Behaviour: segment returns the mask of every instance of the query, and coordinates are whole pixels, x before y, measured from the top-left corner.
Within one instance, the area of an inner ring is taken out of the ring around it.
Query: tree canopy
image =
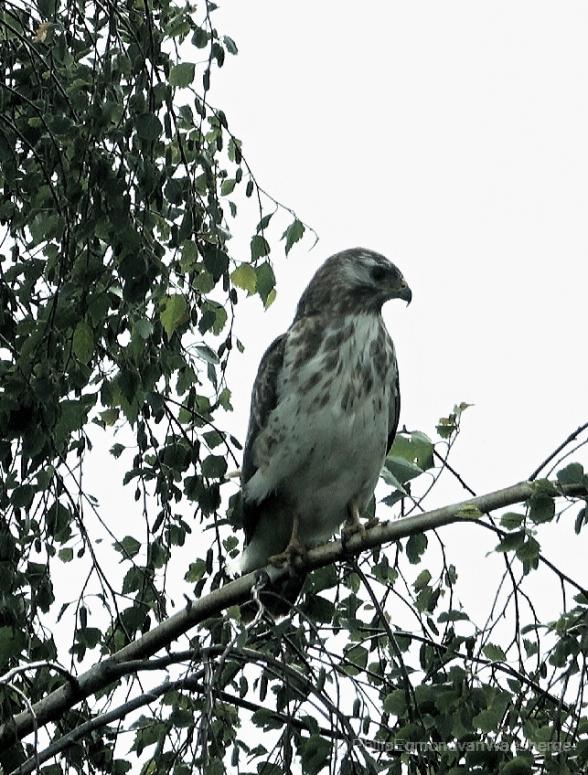
[[[238,492],[230,471],[239,467],[241,446],[230,426],[231,392],[225,373],[233,349],[244,349],[232,325],[241,299],[255,294],[268,307],[276,296],[273,262],[280,245],[286,254],[311,230],[260,187],[223,110],[210,103],[210,78],[237,51],[237,44],[214,26],[214,2],[195,5],[160,1],[46,0],[5,0],[0,9],[0,554],[0,759],[4,772],[154,772],[364,772],[521,775],[583,773],[588,765],[588,722],[585,699],[588,591],[542,553],[541,530],[554,520],[580,534],[585,525],[588,478],[580,464],[566,459],[573,443],[586,443],[588,424],[579,427],[524,482],[478,499],[447,461],[468,404],[458,404],[429,434],[403,429],[386,462],[377,514],[395,520],[351,541],[346,555],[337,541],[308,556],[313,572],[298,606],[278,624],[260,614],[252,626],[242,623],[238,603],[251,596],[255,575],[232,582],[227,563],[239,553]],[[459,604],[459,565],[448,556],[441,528],[450,521],[485,539],[504,564],[491,611],[465,611]],[[99,433],[110,439],[122,480],[134,493],[135,511],[107,515],[85,481]],[[541,572],[561,597],[560,613],[549,622],[538,617],[528,585]],[[258,210],[247,256],[233,254],[231,228],[249,198]],[[455,506],[428,510],[440,475],[456,477],[468,498]],[[496,519],[489,512],[519,504]]]

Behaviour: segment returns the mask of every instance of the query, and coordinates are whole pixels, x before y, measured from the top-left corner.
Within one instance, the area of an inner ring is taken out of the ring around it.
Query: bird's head
[[[370,250],[358,248],[346,251],[337,255],[341,256],[341,270],[347,281],[350,291],[369,294],[375,299],[381,299],[381,303],[394,298],[404,299],[408,305],[412,298],[412,292],[399,269],[383,255]]]
[[[363,248],[354,248],[343,251],[332,256],[318,269],[301,298],[298,308],[298,315],[317,313],[328,310],[339,312],[351,311],[356,312],[371,311],[378,312],[386,301],[397,298],[405,300],[409,304],[412,298],[412,292],[399,269],[382,254]]]

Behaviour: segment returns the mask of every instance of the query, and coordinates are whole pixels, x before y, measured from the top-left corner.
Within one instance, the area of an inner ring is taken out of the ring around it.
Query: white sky
[[[235,349],[229,375],[235,411],[223,425],[244,441],[251,387],[262,352],[290,323],[299,295],[320,263],[336,250],[359,245],[379,250],[399,265],[413,291],[413,304],[389,303],[384,314],[398,353],[403,407],[401,424],[433,434],[436,420],[460,401],[472,402],[451,462],[480,494],[524,479],[569,432],[588,419],[588,369],[586,353],[586,291],[588,283],[588,4],[584,2],[499,1],[346,2],[339,0],[222,0],[213,20],[220,31],[235,38],[240,54],[213,76],[213,101],[225,110],[231,130],[243,140],[245,154],[261,184],[317,230],[321,241],[311,253],[309,238],[284,259],[282,246],[272,252],[278,283],[278,298],[266,313],[256,297],[238,306],[238,334],[248,347],[242,356]],[[474,615],[492,598],[501,561],[483,554],[497,542],[472,525],[458,525],[441,531],[463,581],[459,596]],[[120,538],[135,528],[124,526],[133,509],[131,485],[121,494],[120,480],[130,461],[101,454],[99,467],[89,471],[88,490],[99,496],[102,513]],[[586,584],[584,534],[578,540],[568,524],[543,528],[540,535],[545,555]],[[237,219],[233,255],[248,260],[252,225]],[[540,614],[561,604],[553,575],[536,603]],[[428,505],[439,505],[466,496],[449,481],[442,483]],[[76,570],[64,565],[63,580],[77,594]],[[97,449],[109,448],[113,440],[95,432]]]
[[[319,264],[335,250],[360,245],[381,251],[397,263],[413,289],[413,304],[389,303],[384,313],[398,352],[403,406],[401,424],[433,434],[435,421],[461,400],[476,404],[464,414],[462,434],[451,460],[477,492],[490,491],[525,478],[565,436],[588,418],[588,368],[586,356],[586,290],[588,283],[588,4],[581,2],[477,2],[372,2],[223,0],[214,24],[237,41],[239,51],[213,79],[213,100],[226,111],[232,131],[243,140],[245,154],[262,185],[317,229],[321,241],[311,253],[309,239],[283,260],[283,248],[273,252],[278,283],[278,299],[266,313],[256,298],[239,305],[239,333],[248,349],[235,357],[229,377],[235,409],[232,428],[244,438],[251,386],[262,351],[291,321],[298,296]],[[582,577],[579,545],[569,526],[555,528],[545,553]],[[250,230],[242,230],[233,253],[247,259]],[[440,487],[434,506],[463,495]],[[463,541],[470,542],[474,528],[457,527]],[[575,457],[587,461],[584,449]]]
[[[361,244],[384,252],[399,265],[414,290],[411,308],[392,303],[386,309],[386,318],[399,354],[403,404],[402,423],[425,431],[458,400],[476,403],[466,416],[459,469],[484,490],[525,476],[568,432],[587,419],[586,290],[588,283],[588,4],[577,2],[336,2],[332,0],[287,2],[223,0],[214,24],[237,40],[240,54],[215,75],[214,99],[225,109],[232,129],[243,141],[245,153],[263,185],[316,228],[322,241],[308,254],[309,241],[276,264],[279,297],[265,315],[256,299],[239,309],[248,350],[242,360],[243,392],[235,390],[235,406],[246,413],[250,387],[261,352],[290,322],[299,294],[321,261],[337,249]]]
[[[321,240],[311,252],[308,238],[284,259],[282,243],[272,252],[279,296],[267,312],[256,296],[238,304],[237,329],[247,348],[241,356],[235,348],[228,374],[235,410],[221,424],[244,441],[252,383],[263,351],[290,324],[299,295],[320,263],[338,249],[360,245],[381,251],[398,264],[414,291],[411,307],[395,301],[385,307],[385,318],[396,345],[401,377],[402,425],[435,435],[435,422],[461,400],[476,405],[466,412],[451,462],[479,494],[523,480],[575,427],[588,420],[588,368],[586,354],[586,291],[588,279],[588,4],[581,2],[373,2],[222,0],[214,25],[235,39],[240,49],[213,78],[213,102],[225,110],[231,130],[243,140],[245,154],[261,184],[317,230]],[[467,610],[484,609],[495,588],[501,558],[486,554],[497,542],[480,528],[461,524],[441,531],[464,583],[460,591]],[[134,532],[141,507],[132,500],[133,486],[119,486],[130,455],[117,461],[106,453],[113,439],[97,431],[92,434],[98,454],[85,476],[86,488],[100,499],[100,513],[119,537]],[[586,535],[574,536],[569,513],[560,525],[542,526],[539,536],[545,555],[586,585]],[[246,208],[234,224],[233,256],[249,260],[249,240],[257,220]],[[427,504],[430,508],[467,497],[452,479],[442,479]],[[558,589],[551,575],[538,602],[559,606]],[[202,548],[196,524],[191,544],[185,547],[186,562]],[[75,577],[76,569],[64,566],[64,577]],[[151,520],[158,509],[154,501],[148,505]],[[585,448],[576,455],[588,467]]]

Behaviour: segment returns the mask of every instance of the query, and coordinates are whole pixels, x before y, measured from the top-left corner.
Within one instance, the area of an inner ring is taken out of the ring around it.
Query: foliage
[[[266,307],[275,299],[271,230],[277,227],[287,255],[308,229],[299,218],[266,195],[255,180],[223,111],[209,104],[210,76],[238,47],[213,26],[213,2],[197,8],[165,0],[116,2],[39,0],[34,7],[9,0],[0,6],[0,228],[0,669],[4,674],[0,713],[3,722],[68,681],[90,663],[102,661],[155,626],[185,596],[201,597],[227,580],[226,559],[238,553],[236,497],[229,499],[228,469],[238,464],[239,441],[220,426],[232,400],[225,374],[230,353],[243,347],[233,329],[236,308],[244,295],[257,295]],[[558,497],[558,485],[588,485],[582,466],[574,462],[558,472],[558,484],[538,480],[529,503],[495,521],[463,511],[491,536],[505,569],[487,622],[474,622],[458,602],[458,574],[439,535],[416,533],[390,551],[381,550],[312,573],[298,609],[276,626],[243,627],[238,609],[218,611],[168,656],[138,664],[124,679],[114,676],[91,701],[73,704],[45,733],[56,743],[78,730],[46,772],[128,772],[140,762],[144,772],[220,772],[237,766],[268,774],[298,767],[305,771],[445,773],[581,773],[588,764],[588,728],[583,697],[587,650],[587,591],[541,557],[541,531],[566,513]],[[420,508],[443,472],[467,404],[460,404],[438,424],[438,442],[419,431],[400,434],[385,464],[383,505],[407,516]],[[106,515],[83,481],[98,433],[118,436],[111,450],[136,501],[136,513]],[[545,566],[565,590],[559,615],[549,622],[539,620],[524,584]],[[234,256],[229,238],[239,205],[251,197],[258,210],[247,256]],[[33,754],[33,739],[20,746],[9,740],[0,754],[6,772]],[[573,506],[576,533],[585,526],[587,509]],[[168,670],[169,682],[148,681],[155,668]],[[127,746],[119,725],[126,715],[133,741]],[[503,629],[514,607],[514,635]],[[410,613],[401,628],[399,605]]]

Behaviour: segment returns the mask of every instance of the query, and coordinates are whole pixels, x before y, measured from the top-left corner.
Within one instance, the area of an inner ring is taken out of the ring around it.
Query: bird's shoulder
[[[387,355],[389,362],[389,379],[391,384],[388,415],[388,428],[387,453],[389,453],[395,438],[398,427],[400,415],[401,401],[399,378],[399,372],[396,358],[394,345],[388,331],[385,329]]]
[[[278,383],[283,364],[287,332],[277,337],[269,346],[262,357],[252,389],[251,404],[249,423],[243,457],[242,478],[243,483],[247,482],[254,474],[256,469],[253,461],[253,445],[260,432],[265,428],[271,411],[276,407],[278,399]]]

